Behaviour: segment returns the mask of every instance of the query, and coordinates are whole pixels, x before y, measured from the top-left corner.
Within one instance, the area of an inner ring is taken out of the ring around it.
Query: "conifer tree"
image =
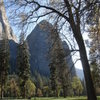
[[[51,32],[50,36],[51,40],[52,44],[51,42],[50,57],[51,58],[50,61],[51,59],[50,66],[50,70],[51,78],[50,76],[51,82],[51,86],[54,92],[55,89],[56,93],[57,95],[57,89],[59,84],[61,84],[61,86],[63,90],[63,95],[65,98],[68,94],[68,89],[70,85],[70,75],[68,73],[69,71],[66,61],[64,50],[61,43],[61,40],[57,31],[57,29],[52,29]]]
[[[0,40],[0,79],[1,93],[1,100],[3,98],[4,94],[4,90],[7,80],[9,68],[9,46],[8,39],[6,35],[6,33],[2,33],[2,40]]]
[[[42,74],[41,76],[39,72],[35,70],[34,75],[34,81],[36,88],[36,89],[35,93],[36,91],[35,96],[39,96],[37,95],[38,93],[37,94],[38,90],[38,89],[43,90],[43,87],[44,83],[42,78]],[[42,92],[42,91],[41,90],[41,92]]]
[[[29,59],[30,53],[29,55],[28,45],[26,40],[24,40],[24,34],[21,34],[20,37],[20,42],[18,46],[18,51],[17,62],[18,70],[18,74],[20,81],[20,87],[21,89],[22,97],[26,98],[26,88],[25,88],[27,80],[30,78],[30,68]]]
[[[70,79],[71,77],[70,76],[68,67],[66,61],[64,51],[62,45],[60,43],[62,42],[58,42],[56,46],[55,52],[56,54],[56,64],[58,72],[58,78],[61,83],[61,84],[63,91],[63,95],[65,98],[68,94],[70,85]]]
[[[54,93],[53,92],[54,96],[58,97],[58,82],[57,77],[58,79],[57,75],[57,71],[56,68],[55,63],[52,63],[48,66],[50,66],[50,78],[51,88]]]

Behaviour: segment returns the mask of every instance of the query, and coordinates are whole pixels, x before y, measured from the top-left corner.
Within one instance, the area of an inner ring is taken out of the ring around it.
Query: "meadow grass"
[[[37,98],[33,98],[30,100],[87,100],[87,98],[82,96],[80,97],[70,97],[64,98],[58,97],[60,98],[50,97],[45,97]],[[100,97],[98,97],[98,100],[100,100]]]
[[[88,99],[84,96],[79,96],[81,97],[69,97],[65,98],[61,97],[57,98],[55,97],[37,97],[30,99],[12,99],[14,98],[10,99],[8,99],[6,98],[2,100],[86,100]],[[98,96],[98,100],[100,100],[100,96]]]

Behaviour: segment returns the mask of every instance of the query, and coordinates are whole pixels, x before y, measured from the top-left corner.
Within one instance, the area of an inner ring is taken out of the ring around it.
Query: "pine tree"
[[[35,93],[36,91],[35,96],[39,96],[37,95],[38,93],[37,94],[38,90],[38,89],[43,90],[43,87],[44,83],[42,78],[42,74],[41,76],[39,72],[35,70],[34,75],[34,81],[36,88],[36,89]],[[41,92],[42,92],[42,91],[41,90]]]
[[[28,45],[26,40],[24,40],[24,34],[21,34],[20,38],[20,42],[18,46],[18,55],[17,60],[18,70],[18,74],[20,81],[20,85],[21,89],[22,97],[26,98],[26,91],[25,86],[27,81],[30,77],[30,70],[29,57],[30,55],[28,49]]]
[[[7,37],[5,33],[3,33],[3,36],[1,41],[0,42],[0,78],[1,92],[1,100],[3,98],[4,94],[4,88],[7,81],[8,74],[9,68],[9,45]]]
[[[59,44],[55,46],[57,46],[55,51],[56,53],[56,58],[57,64],[56,64],[58,72],[58,78],[61,83],[61,84],[63,91],[63,95],[65,98],[68,94],[70,86],[71,78],[69,71],[69,69],[66,62],[64,51],[61,44],[58,42]]]
[[[58,93],[58,84],[59,86],[58,79],[58,72],[57,67],[56,56],[55,52],[56,54],[55,49],[56,43],[55,38],[57,34],[55,33],[54,35],[55,30],[53,29],[51,29],[50,38],[49,39],[51,40],[49,40],[51,47],[49,51],[50,63],[49,65],[50,69],[50,77],[51,89],[54,93],[53,92],[54,96],[58,96],[57,93],[58,95],[57,91]]]
[[[58,79],[57,75],[57,71],[55,66],[54,65],[56,64],[52,63],[48,66],[50,66],[50,78],[51,88],[54,93],[53,92],[54,96],[58,97],[58,82],[57,77]]]
[[[51,86],[53,91],[56,91],[55,95],[56,93],[57,95],[57,91],[59,84],[61,84],[63,91],[63,95],[65,98],[68,94],[68,89],[70,85],[70,75],[68,73],[69,70],[66,62],[64,50],[61,43],[61,40],[57,31],[57,29],[52,29],[51,31],[50,38],[51,40],[49,41],[53,43],[51,43],[50,54],[50,61],[51,59],[50,66],[50,72],[51,78],[50,76],[51,82]]]

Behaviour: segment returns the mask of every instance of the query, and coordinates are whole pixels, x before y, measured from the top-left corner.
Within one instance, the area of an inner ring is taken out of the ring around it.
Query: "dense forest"
[[[62,100],[68,100],[69,96],[70,98],[78,96],[81,100],[83,96],[89,100],[97,100],[97,97],[100,96],[100,17],[99,19],[100,13],[100,0],[0,0],[0,95],[1,99],[7,100],[5,98],[16,99],[29,99],[33,98],[34,100],[38,100],[39,97],[44,98],[50,98],[53,100],[52,97],[59,98],[66,98]],[[81,61],[82,66],[84,75],[84,79],[80,79],[76,72],[75,65],[77,61]],[[89,39],[85,42],[84,35],[85,33]],[[71,60],[75,57],[75,53],[79,57],[74,61]],[[87,47],[89,50],[89,55],[87,52]],[[15,39],[17,35],[18,39]]]

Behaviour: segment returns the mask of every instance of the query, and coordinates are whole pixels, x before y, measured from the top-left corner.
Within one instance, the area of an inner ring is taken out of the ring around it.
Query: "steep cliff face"
[[[37,70],[42,74],[48,76],[49,74],[49,69],[48,65],[49,61],[48,56],[48,47],[49,49],[48,40],[47,42],[49,32],[48,32],[47,28],[51,26],[50,25],[48,22],[43,21],[39,23],[27,38],[27,39],[29,46],[30,54],[31,54],[30,58],[31,70],[33,74],[35,70]],[[46,24],[46,28],[45,26]]]
[[[7,35],[8,39],[13,40],[16,42],[17,42],[16,36],[14,35],[9,23],[6,15],[6,12],[3,0],[0,0],[0,39],[2,39],[2,35],[5,34]]]
[[[31,56],[30,60],[31,66],[31,71],[34,72],[36,70],[38,70],[38,72],[44,75],[49,76],[49,71],[50,73],[49,69],[49,65],[48,67],[49,63],[49,59],[48,54],[50,46],[49,42],[48,41],[51,28],[53,28],[53,26],[48,22],[43,20],[43,21],[39,23],[27,38],[28,44],[29,44],[29,48]],[[68,64],[69,68],[70,69],[73,65],[72,59],[71,57],[69,48],[66,42],[62,42],[62,44],[64,48],[65,52],[67,52],[66,55],[66,60]],[[76,75],[75,67],[74,66],[71,72],[72,76]]]

